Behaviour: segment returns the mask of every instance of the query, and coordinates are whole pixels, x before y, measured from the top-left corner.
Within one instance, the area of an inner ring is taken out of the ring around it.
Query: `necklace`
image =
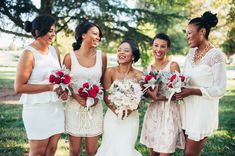
[[[193,63],[198,63],[205,55],[209,50],[211,48],[211,44],[209,43],[204,49],[200,50],[197,49],[194,54],[192,60]]]

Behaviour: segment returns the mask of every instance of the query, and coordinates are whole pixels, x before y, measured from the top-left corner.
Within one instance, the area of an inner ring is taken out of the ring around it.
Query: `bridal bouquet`
[[[71,84],[71,79],[70,70],[69,70],[63,65],[61,69],[53,71],[52,72],[49,77],[49,82],[55,84],[54,88],[56,89],[57,88],[61,86],[61,87],[63,91],[67,90],[69,94],[71,94],[69,88],[70,82]]]
[[[101,86],[100,83],[95,84],[95,83],[88,81],[86,82],[85,82],[80,85],[79,86],[78,90],[78,94],[82,97],[86,99],[86,107],[88,110],[90,106],[91,107],[95,103],[95,99],[97,99],[101,100],[103,97],[103,91]]]
[[[143,74],[142,79],[140,82],[143,84],[144,88],[143,92],[144,92],[148,91],[146,90],[150,88],[151,90],[155,90],[154,89],[156,86],[160,81],[159,71],[157,70],[151,70],[151,68],[147,68],[144,72],[144,76]]]
[[[171,99],[174,94],[177,93],[181,92],[181,88],[186,86],[189,82],[189,78],[187,78],[182,74],[176,71],[171,73],[164,72],[166,73],[162,73],[161,77],[161,81],[167,85],[168,89],[167,95],[168,101],[169,103]],[[178,100],[177,103],[180,104],[184,101],[181,100]]]
[[[116,82],[115,80],[108,91],[107,89],[108,95],[109,93],[108,99],[114,104],[117,109],[116,110],[117,115],[118,113],[118,118],[121,119],[127,117],[127,111],[130,110],[135,110],[138,108],[139,102],[140,104],[142,93],[143,95],[142,89],[139,83],[134,82],[131,80],[116,80]],[[122,116],[125,115],[124,117]],[[124,113],[126,114],[123,114]]]

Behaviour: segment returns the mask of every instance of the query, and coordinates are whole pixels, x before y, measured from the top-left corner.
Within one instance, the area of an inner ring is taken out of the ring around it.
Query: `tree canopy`
[[[149,62],[150,56],[150,42],[156,33],[163,32],[168,34],[172,41],[172,45],[171,53],[176,54],[186,52],[185,48],[187,47],[183,30],[186,26],[187,18],[196,17],[198,13],[204,12],[207,8],[203,6],[204,2],[203,1],[197,2],[190,0],[132,0],[132,3],[127,3],[128,0],[68,0],[70,1],[62,0],[40,0],[40,6],[35,5],[35,1],[29,0],[0,0],[0,19],[1,23],[0,28],[0,32],[11,34],[23,37],[32,37],[23,31],[24,22],[28,20],[32,21],[37,15],[46,13],[54,16],[57,22],[57,32],[63,32],[63,34],[72,35],[76,25],[85,20],[97,23],[100,27],[104,36],[100,48],[105,51],[110,53],[114,52],[120,41],[126,38],[134,39],[140,45],[143,60],[142,64],[145,65]],[[229,28],[225,27],[231,31],[227,35],[228,40],[224,44],[224,48],[227,45],[231,46],[231,39],[234,37],[229,34],[234,34],[231,24]],[[218,7],[225,2],[220,0],[212,3],[214,6],[218,5]],[[219,29],[224,31],[225,26],[221,25]],[[230,11],[231,16],[235,11]],[[233,0],[225,0],[228,1],[235,1]],[[234,3],[230,2],[231,6]]]

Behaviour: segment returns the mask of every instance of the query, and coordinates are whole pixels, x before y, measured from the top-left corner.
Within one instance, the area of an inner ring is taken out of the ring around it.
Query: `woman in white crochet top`
[[[187,38],[188,44],[191,49],[187,55],[184,67],[185,75],[190,77],[191,81],[189,87],[183,89],[181,93],[175,94],[176,98],[180,99],[184,98],[185,104],[181,105],[182,127],[185,131],[186,139],[186,143],[184,153],[186,155],[194,156],[198,156],[204,145],[208,136],[214,131],[218,128],[218,106],[220,97],[222,97],[226,91],[226,72],[224,55],[220,50],[216,48],[210,43],[208,39],[211,27],[215,27],[218,21],[216,14],[212,14],[211,12],[205,12],[202,17],[198,17],[191,20],[188,25],[187,30]]]

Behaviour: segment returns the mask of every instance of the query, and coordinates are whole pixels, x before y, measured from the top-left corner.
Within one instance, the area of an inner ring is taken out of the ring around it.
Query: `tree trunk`
[[[52,10],[53,0],[41,0],[41,3],[40,14],[51,14]]]

